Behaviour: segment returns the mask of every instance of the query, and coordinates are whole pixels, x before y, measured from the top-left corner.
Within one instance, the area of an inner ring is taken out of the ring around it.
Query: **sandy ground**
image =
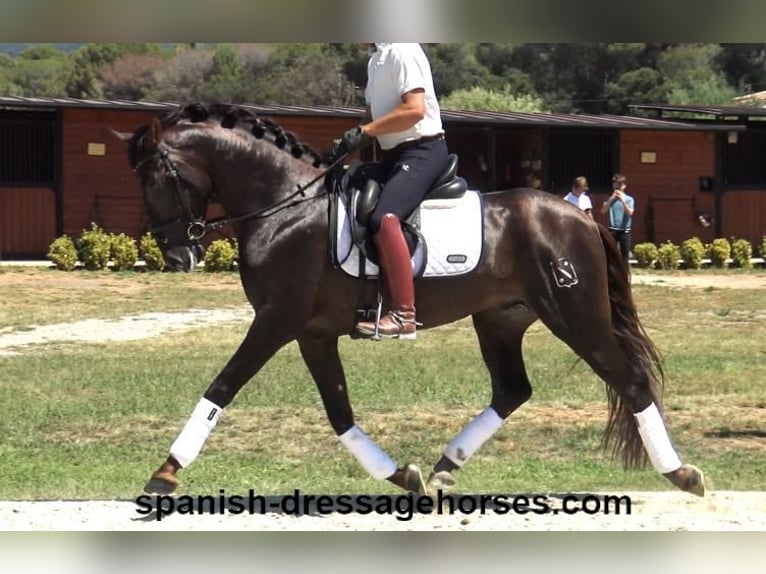
[[[22,330],[0,331],[0,356],[17,354],[35,345],[66,342],[85,342],[96,343],[137,340],[158,336],[171,331],[181,331],[224,322],[253,320],[253,311],[249,306],[235,309],[192,310],[183,312],[155,312],[123,317],[115,320],[90,319],[73,322],[38,326]]]
[[[275,531],[594,531],[766,531],[766,492],[742,492],[724,491],[708,493],[704,499],[680,492],[624,492],[632,500],[631,513],[609,514],[516,514],[512,512],[500,514],[490,508],[484,513],[415,514],[410,520],[401,520],[408,514],[348,514],[334,513],[297,516],[287,513],[253,514],[201,513],[170,514],[158,521],[155,514],[143,515],[138,512],[139,507],[132,501],[80,501],[0,502],[0,525],[3,530],[65,531],[183,531],[192,530],[211,531],[227,530]],[[561,508],[561,499],[551,497],[551,508]]]
[[[650,285],[685,288],[695,288],[700,289],[711,288],[738,289],[766,289],[766,273],[757,273],[737,275],[697,274],[692,271],[675,274],[661,274],[653,275],[632,274],[632,285]]]

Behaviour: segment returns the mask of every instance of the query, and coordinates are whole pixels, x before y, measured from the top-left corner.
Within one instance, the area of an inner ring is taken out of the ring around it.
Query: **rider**
[[[341,141],[340,151],[350,153],[377,139],[383,154],[375,176],[381,183],[382,187],[379,201],[371,216],[369,224],[379,256],[380,265],[390,300],[390,310],[379,320],[378,335],[387,338],[415,338],[416,330],[413,277],[409,251],[400,222],[414,211],[446,166],[448,154],[438,101],[435,92],[430,64],[422,47],[416,43],[377,43],[364,45],[369,49],[368,78],[365,94],[370,122],[347,131]],[[375,335],[375,322],[359,322],[356,327],[357,332],[365,336]]]

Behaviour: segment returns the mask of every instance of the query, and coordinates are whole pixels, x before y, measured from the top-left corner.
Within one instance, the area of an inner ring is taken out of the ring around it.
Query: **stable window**
[[[724,133],[723,152],[723,173],[724,183],[729,186],[756,186],[763,187],[766,183],[766,129],[760,128],[750,128],[743,132],[736,132],[736,136],[730,137]]]
[[[50,113],[22,112],[12,112],[2,111],[0,115],[0,185],[9,186],[22,185],[48,186],[53,185],[55,174],[54,164],[55,150],[55,115]]]
[[[553,192],[559,194],[568,192],[575,177],[582,176],[587,178],[591,192],[608,192],[611,188],[611,179],[615,171],[618,142],[618,132],[614,130],[551,130],[548,142],[548,188]]]

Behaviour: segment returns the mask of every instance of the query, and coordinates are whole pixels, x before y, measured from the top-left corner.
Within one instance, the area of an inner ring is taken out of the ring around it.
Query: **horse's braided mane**
[[[325,156],[299,140],[292,132],[287,131],[270,119],[259,116],[252,111],[236,105],[213,103],[209,104],[201,103],[192,103],[184,105],[164,116],[161,120],[163,128],[169,127],[183,120],[187,120],[193,123],[205,121],[210,118],[219,119],[222,127],[228,129],[245,125],[250,132],[258,139],[264,138],[269,133],[273,138],[273,143],[279,148],[290,152],[293,157],[306,159],[310,158],[312,165],[319,167],[328,160]]]

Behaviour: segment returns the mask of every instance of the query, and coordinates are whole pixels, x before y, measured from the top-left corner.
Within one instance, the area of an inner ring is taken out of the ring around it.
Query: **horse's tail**
[[[661,400],[665,378],[660,355],[641,324],[632,295],[629,273],[629,263],[624,261],[615,241],[603,225],[597,225],[605,252],[608,274],[608,287],[611,310],[612,331],[618,342],[631,364],[636,383],[645,387],[650,392],[657,407],[662,410]],[[602,446],[616,456],[621,455],[625,468],[638,468],[646,464],[647,458],[633,413],[612,386],[607,386],[609,412],[607,425],[603,437]]]

